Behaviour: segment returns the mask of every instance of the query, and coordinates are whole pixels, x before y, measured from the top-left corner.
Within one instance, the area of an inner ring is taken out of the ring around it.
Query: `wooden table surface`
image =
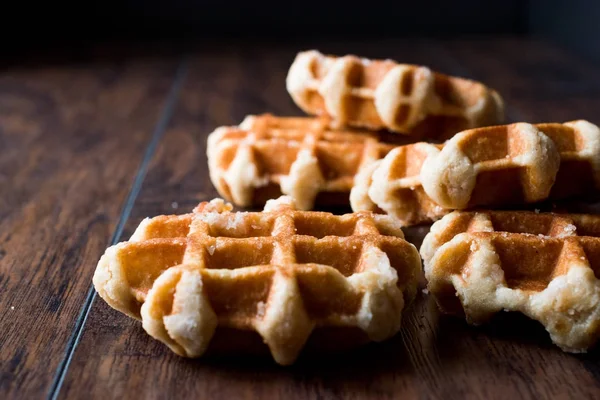
[[[497,38],[485,40],[383,40],[295,44],[252,44],[199,47],[185,53],[154,56],[107,57],[102,51],[78,62],[3,66],[0,76],[0,398],[183,398],[191,395],[202,398],[277,398],[294,399],[317,398],[487,398],[600,398],[600,363],[597,349],[582,355],[565,354],[552,344],[542,326],[519,315],[501,314],[486,326],[475,328],[456,318],[440,316],[433,301],[422,293],[406,312],[401,333],[387,342],[369,345],[339,357],[321,360],[301,358],[296,365],[281,368],[268,359],[233,358],[188,360],[177,356],[145,333],[140,324],[112,309],[92,290],[91,280],[97,261],[108,245],[127,239],[142,218],[159,214],[188,212],[196,203],[218,196],[208,178],[205,150],[206,135],[219,125],[236,124],[247,114],[270,112],[281,115],[302,115],[285,90],[285,76],[296,51],[312,48],[337,54],[354,53],[369,57],[388,57],[487,82],[505,97],[509,121],[544,122],[584,118],[600,124],[600,68],[552,44],[531,39]],[[417,242],[424,232],[410,231]]]

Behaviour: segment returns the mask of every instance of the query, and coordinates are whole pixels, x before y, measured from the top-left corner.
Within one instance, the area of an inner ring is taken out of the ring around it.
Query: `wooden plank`
[[[265,359],[211,359],[189,360],[177,356],[145,334],[140,324],[111,309],[100,298],[95,301],[60,394],[66,397],[78,397],[84,394],[99,397],[109,393],[114,397],[137,395],[146,398],[199,395],[211,398],[370,398],[424,397],[445,399],[471,397],[496,398],[524,397],[547,398],[558,396],[590,396],[598,390],[597,374],[585,365],[595,362],[592,356],[573,356],[564,354],[550,343],[546,333],[537,323],[511,315],[502,315],[483,328],[472,328],[459,319],[440,316],[432,300],[422,293],[406,314],[401,334],[383,344],[373,344],[333,359],[319,360],[304,358],[291,367],[282,368]],[[122,238],[126,239],[143,217],[165,213],[187,212],[200,201],[215,197],[216,193],[207,176],[205,149],[206,135],[218,125],[238,123],[246,114],[268,111],[278,114],[301,114],[289,99],[284,87],[285,73],[296,51],[312,47],[308,44],[302,47],[277,48],[250,46],[200,54],[194,59],[171,125],[159,146]],[[317,47],[322,51],[336,53],[353,52],[368,57],[388,57],[409,62],[426,64],[447,73],[478,75],[480,79],[493,80],[498,68],[475,69],[480,65],[466,57],[468,44],[457,43],[449,50],[450,44],[431,41],[382,41],[377,43],[332,43]],[[424,231],[412,229],[408,232],[413,240],[420,241]],[[532,80],[531,87],[540,83]]]
[[[38,398],[47,394],[63,359],[88,292],[96,260],[108,243],[118,221],[120,212],[156,123],[175,73],[176,61],[137,61],[31,67],[27,69],[5,69],[0,76],[0,248],[0,349],[0,398]]]

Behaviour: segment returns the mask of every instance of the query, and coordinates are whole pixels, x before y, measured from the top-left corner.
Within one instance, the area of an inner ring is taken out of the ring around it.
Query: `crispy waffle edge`
[[[532,319],[540,322],[549,333],[553,343],[566,352],[585,352],[596,343],[600,334],[600,282],[597,277],[600,252],[600,216],[569,214],[537,213],[533,211],[454,211],[433,224],[420,249],[429,290],[442,312],[465,317],[468,323],[475,325],[484,324],[500,311],[520,312]]]
[[[365,243],[358,250],[360,269],[347,276],[329,266],[309,263],[292,264],[279,268],[270,267],[273,274],[268,300],[250,325],[230,319],[220,306],[214,291],[221,281],[235,286],[235,277],[256,271],[259,275],[266,270],[259,265],[245,267],[240,269],[198,269],[195,257],[208,257],[212,244],[195,254],[188,249],[202,236],[192,236],[193,229],[212,229],[210,223],[194,221],[198,218],[216,221],[225,214],[234,219],[239,215],[254,214],[256,218],[264,218],[270,212],[277,214],[279,218],[286,219],[291,215],[316,221],[329,213],[296,211],[290,198],[282,198],[282,202],[271,200],[262,213],[235,213],[223,208],[224,202],[204,203],[195,209],[195,214],[182,216],[167,229],[163,225],[177,216],[161,216],[143,220],[132,237],[133,241],[122,242],[108,248],[99,261],[93,280],[99,295],[113,308],[141,321],[144,328],[152,337],[164,343],[177,354],[188,357],[199,357],[206,352],[222,324],[230,328],[251,329],[261,335],[276,362],[287,366],[295,361],[313,331],[331,326],[359,328],[366,333],[368,341],[384,340],[398,333],[403,310],[416,295],[416,288],[422,269],[420,257],[416,248],[405,240],[399,225],[387,216],[364,213],[334,217],[351,219],[361,233],[358,238]],[[328,290],[314,286],[320,273],[335,288],[340,287],[339,296],[349,295],[361,304],[356,315],[334,315],[323,319],[306,308],[304,291]],[[226,240],[211,237],[209,243],[232,243],[238,240],[247,243],[260,243],[255,239],[231,238]],[[300,242],[315,243],[324,240],[328,243],[344,242],[343,237],[327,236],[321,239],[309,238]],[[392,246],[394,257],[409,257],[400,261],[388,258],[384,251],[391,251],[385,246]],[[186,238],[178,237],[185,231],[187,222],[191,220],[190,235]],[[214,253],[227,258],[236,256],[220,253],[212,247]],[[302,272],[301,280],[295,276],[294,268]],[[396,283],[401,274],[406,281]],[[131,278],[140,284],[133,288]],[[376,225],[381,234],[373,233]],[[181,252],[180,246],[186,247],[185,253]],[[301,238],[294,234],[288,238]],[[397,272],[396,267],[406,268]],[[357,238],[350,237],[351,243]],[[130,255],[137,251],[139,255]],[[252,289],[247,295],[252,296]]]

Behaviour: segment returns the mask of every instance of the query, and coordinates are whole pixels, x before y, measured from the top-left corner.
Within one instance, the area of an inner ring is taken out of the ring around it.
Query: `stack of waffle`
[[[286,82],[291,99],[310,116],[249,115],[237,126],[220,126],[208,136],[207,153],[210,178],[222,198],[202,203],[189,214],[160,216],[143,220],[130,240],[108,248],[98,264],[93,283],[101,297],[112,307],[140,321],[146,331],[181,356],[194,357],[219,349],[237,352],[263,348],[280,364],[293,364],[303,349],[337,349],[389,338],[399,332],[403,311],[415,297],[420,277],[426,278],[429,293],[444,313],[463,316],[471,324],[483,323],[500,310],[519,311],[543,324],[558,347],[571,352],[587,351],[600,335],[600,257],[600,216],[532,211],[544,204],[593,198],[600,189],[600,128],[585,120],[531,124],[523,121],[504,125],[504,101],[496,91],[478,82],[435,72],[424,66],[401,64],[391,60],[369,60],[353,56],[336,57],[310,51],[299,53],[290,67]],[[420,249],[405,240],[402,227],[433,224]],[[351,207],[353,212],[336,216],[316,209],[331,205]],[[264,207],[263,211],[232,211],[232,204],[243,208]]]

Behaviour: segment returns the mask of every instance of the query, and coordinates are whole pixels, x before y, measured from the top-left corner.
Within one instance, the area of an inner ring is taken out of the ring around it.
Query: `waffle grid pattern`
[[[447,128],[454,132],[470,128],[500,123],[504,120],[504,106],[499,94],[480,83],[432,72],[428,67],[405,64],[399,64],[391,60],[369,60],[350,55],[339,57],[327,56],[315,50],[299,52],[290,68],[286,82],[288,92],[299,107],[309,114],[328,115],[340,126],[346,125],[374,129],[384,129],[403,134],[413,134],[419,124],[436,116],[443,116],[453,120]],[[429,129],[429,135],[434,133],[445,137],[434,129]],[[443,124],[438,124],[437,129],[444,129]]]
[[[335,216],[329,213],[296,211],[290,204],[269,202],[263,213],[231,213],[223,202],[202,203],[193,213],[174,218],[162,216],[145,220],[138,228],[130,241],[109,248],[99,265],[94,282],[100,294],[111,306],[142,321],[145,330],[180,355],[197,358],[206,351],[217,326],[257,331],[264,340],[276,361],[281,364],[293,363],[315,327],[330,326],[356,327],[365,332],[370,340],[383,340],[397,333],[400,327],[402,308],[414,298],[421,264],[417,249],[406,241],[398,225],[389,217],[364,213]],[[147,262],[142,268],[140,259]]]
[[[246,207],[260,204],[255,195],[256,190],[271,185],[276,185],[281,194],[291,196],[300,210],[311,210],[319,193],[331,193],[348,194],[352,188],[354,175],[363,165],[381,158],[395,146],[382,143],[376,135],[363,132],[349,132],[330,130],[326,119],[318,118],[306,118],[276,117],[269,114],[249,116],[237,127],[219,127],[209,136],[207,153],[211,180],[221,196],[239,206]]]
[[[354,211],[367,210],[380,210],[396,217],[405,225],[434,221],[453,210],[480,207],[498,207],[529,204],[545,200],[560,200],[595,193],[600,187],[600,128],[586,121],[580,120],[562,124],[552,123],[534,125],[522,123],[466,130],[441,145],[419,143],[397,147],[366,170],[360,171],[351,192],[351,204]],[[576,173],[579,179],[572,179]]]
[[[437,152],[441,145],[437,145],[421,142],[419,143],[399,146],[390,151],[387,156],[374,162],[357,174],[354,187],[351,189],[350,202],[353,211],[369,210],[375,212],[387,213],[400,221],[403,225],[413,225],[434,220],[449,212],[429,198],[422,186],[420,173],[423,162],[428,155]]]
[[[600,217],[590,215],[500,211],[476,212],[463,212],[455,211],[434,223],[420,250],[424,263],[428,288],[443,312],[465,316],[468,322],[475,325],[484,323],[501,310],[520,312],[541,323],[549,333],[553,342],[566,352],[584,352],[595,343],[600,335],[600,242]]]
[[[446,208],[461,209],[482,205],[489,206],[495,205],[531,203],[547,199],[559,199],[594,191],[600,186],[600,128],[586,121],[581,120],[562,123],[536,124],[518,123],[500,126],[473,129],[459,133],[447,142],[441,151],[425,160],[421,171],[423,186],[427,194],[437,203]],[[571,186],[566,180],[574,183],[568,165],[575,162],[579,169],[588,175],[579,180],[579,187]],[[564,172],[559,172],[564,167]]]

